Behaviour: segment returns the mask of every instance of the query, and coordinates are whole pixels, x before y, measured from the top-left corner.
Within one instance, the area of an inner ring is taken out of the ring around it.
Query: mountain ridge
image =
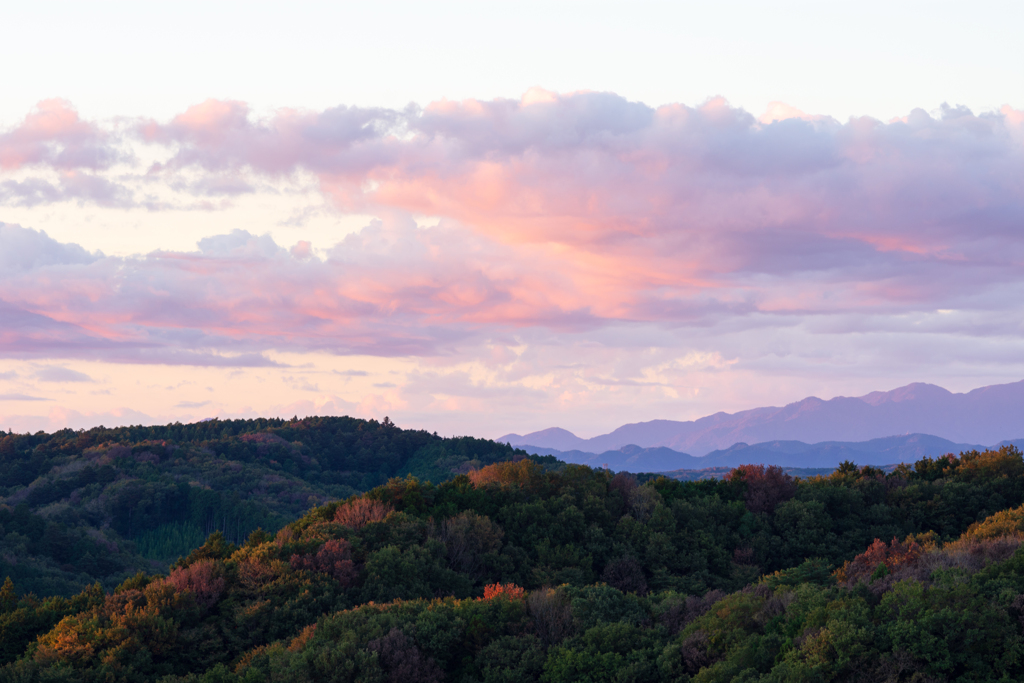
[[[703,456],[695,456],[663,447],[644,448],[633,444],[600,453],[592,453],[576,450],[564,451],[527,445],[517,447],[533,455],[551,455],[564,462],[638,473],[689,471],[716,468],[728,469],[747,464],[777,465],[786,468],[834,468],[847,459],[860,466],[869,465],[879,467],[902,463],[911,464],[925,457],[937,458],[949,453],[995,450],[1006,444],[1024,449],[1024,439],[1004,440],[991,446],[953,442],[926,434],[910,434],[856,442],[829,441],[812,444],[796,441],[776,441],[751,444],[740,442]]]
[[[718,412],[692,421],[656,420],[626,424],[606,434],[584,439],[557,427],[523,435],[507,434],[496,440],[510,445],[601,453],[635,444],[643,448],[664,447],[699,457],[741,443],[761,443],[779,440],[819,443],[828,441],[859,442],[896,435],[927,434],[956,443],[984,444],[1024,436],[1024,385],[1023,381],[982,387],[963,393],[954,393],[934,384],[914,383],[885,392],[877,391],[858,397],[837,397],[825,400],[813,396],[782,406],[761,407],[735,413]]]

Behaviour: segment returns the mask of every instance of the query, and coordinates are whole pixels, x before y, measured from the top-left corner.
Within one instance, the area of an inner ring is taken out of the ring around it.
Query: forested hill
[[[945,681],[1024,680],[1024,462],[1018,449],[923,459],[888,473],[846,463],[830,476],[795,480],[777,468],[740,467],[725,480],[682,482],[661,477],[641,484],[630,475],[574,465],[548,470],[529,460],[494,463],[437,485],[410,478],[391,480],[363,495],[318,506],[272,535],[257,531],[239,546],[215,534],[166,575],[138,574],[109,593],[97,585],[70,599],[25,597],[15,582],[0,588],[0,681],[213,683],[297,681],[496,683],[500,682]]]
[[[425,431],[399,429],[386,418],[381,422],[344,417],[316,417],[299,420],[214,420],[191,424],[87,430],[0,436],[0,577],[11,575],[22,589],[43,595],[76,593],[98,579],[107,590],[138,570],[162,568],[199,545],[213,530],[221,530],[228,541],[240,542],[258,527],[272,532],[327,500],[343,499],[409,473],[436,482],[491,463],[525,456],[506,445],[470,437],[443,438]]]

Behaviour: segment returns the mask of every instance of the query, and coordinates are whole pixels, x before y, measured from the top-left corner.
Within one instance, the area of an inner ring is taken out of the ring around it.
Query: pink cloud
[[[571,254],[576,281],[607,304],[610,293],[671,287],[685,293],[735,285],[738,277],[817,277],[827,269],[833,282],[858,282],[868,266],[878,276],[897,278],[929,261],[934,267],[968,267],[1001,242],[1002,272],[1022,255],[1015,227],[1023,215],[1024,164],[1015,109],[979,116],[949,107],[934,117],[919,111],[892,123],[857,118],[844,124],[787,110],[760,121],[716,98],[696,108],[674,105],[654,109],[605,93],[550,94],[518,100],[444,102],[405,112],[338,108],[320,113],[285,111],[266,121],[252,122],[240,104],[206,106],[154,131],[183,146],[175,162],[213,170],[242,166],[275,175],[303,168],[319,175],[323,189],[341,208],[380,211],[397,209],[449,218],[504,245],[533,244],[550,256]],[[611,268],[621,275],[618,281],[605,273]]]
[[[99,175],[119,161],[128,160],[128,156],[118,150],[122,140],[114,133],[96,124],[82,120],[69,103],[58,98],[39,102],[36,108],[18,126],[0,133],[0,172],[30,170],[57,171],[59,176],[56,183],[47,178],[31,177],[20,181],[14,179],[0,180],[0,205],[30,207],[69,200],[102,206],[123,208],[133,205],[131,192],[116,181]]]
[[[239,172],[283,178],[300,169],[318,175],[323,190],[341,209],[374,212],[397,210],[449,218],[504,244],[558,245],[600,264],[611,249],[620,268],[632,257],[634,270],[650,273],[654,281],[688,280],[703,288],[739,269],[771,275],[789,261],[788,245],[809,239],[823,249],[831,239],[830,262],[841,260],[853,241],[877,252],[945,260],[970,259],[992,239],[1013,241],[1013,226],[1021,218],[1024,162],[1021,113],[1009,107],[983,116],[948,106],[934,116],[919,110],[889,124],[865,117],[842,123],[774,103],[760,120],[716,97],[697,107],[670,104],[656,109],[607,93],[558,94],[533,90],[519,100],[442,102],[400,110],[340,106],[322,111],[283,109],[268,117],[257,118],[244,102],[208,100],[165,122],[140,122],[132,128],[145,142],[172,150],[169,160],[150,168],[150,182],[161,179],[178,192],[200,196],[228,196],[256,190]],[[11,169],[32,162],[66,169],[89,145],[114,138],[97,125],[81,121],[66,102],[49,101],[0,139],[0,156]],[[0,199],[25,206],[76,198],[109,206],[128,206],[132,199],[108,179],[68,175],[59,187],[40,179],[0,182]]]
[[[203,239],[195,252],[155,252],[144,257],[40,261],[0,277],[0,296],[24,332],[0,344],[0,352],[24,354],[32,342],[105,354],[257,358],[269,349],[321,350],[389,356],[447,354],[462,345],[525,328],[578,333],[632,323],[672,327],[761,326],[766,316],[786,322],[836,314],[889,316],[945,308],[1004,306],[1019,285],[1024,252],[1024,114],[1009,108],[982,116],[949,106],[933,116],[919,110],[893,123],[861,118],[842,123],[776,105],[760,120],[718,98],[696,107],[669,105],[655,109],[608,93],[554,94],[537,90],[517,100],[442,102],[400,111],[339,106],[322,112],[283,110],[261,120],[242,102],[209,100],[166,122],[140,122],[133,130],[147,143],[173,150],[167,162],[150,168],[149,178],[200,195],[251,191],[234,174],[284,178],[297,171],[312,172],[339,207],[372,211],[386,218],[329,247],[323,260],[306,240],[287,250],[268,237],[239,231]],[[0,140],[28,140],[25,153],[3,152],[15,164],[65,164],[59,145],[106,139],[93,124],[83,123],[65,103],[50,103]],[[34,253],[41,234],[19,229],[0,235],[10,253]],[[418,228],[408,214],[441,216],[438,227]],[[51,244],[53,254],[75,246]]]
[[[31,165],[42,164],[62,170],[83,169],[99,170],[107,168],[119,159],[119,155],[113,145],[113,136],[102,130],[97,125],[83,121],[69,103],[59,98],[40,101],[35,110],[28,115],[21,124],[6,132],[0,133],[0,169],[8,171]]]
[[[179,151],[167,164],[154,167],[151,172],[158,173],[167,168],[173,169],[194,165],[209,169],[227,169],[250,168],[270,174],[288,173],[298,167],[337,170],[360,169],[377,162],[381,154],[379,148],[363,160],[366,146],[381,142],[391,128],[400,123],[402,114],[388,110],[341,106],[318,113],[287,109],[279,110],[272,119],[261,121],[255,120],[244,102],[208,100],[190,108],[166,124],[150,121],[139,123],[136,131],[148,143],[177,146]]]
[[[270,364],[261,354],[271,350],[388,356],[447,356],[527,328],[547,330],[554,334],[586,335],[622,325],[656,324],[682,328],[788,326],[815,316],[863,313],[880,317],[942,307],[975,306],[971,299],[1003,296],[1019,282],[1015,273],[968,263],[950,266],[919,255],[876,251],[860,241],[847,240],[847,253],[838,257],[829,237],[798,239],[783,233],[765,237],[764,250],[780,242],[790,261],[777,259],[776,272],[744,271],[744,256],[734,263],[729,278],[719,275],[709,284],[671,274],[671,255],[651,261],[647,271],[635,252],[572,251],[560,245],[507,244],[451,223],[422,229],[407,219],[375,222],[329,249],[324,260],[313,255],[312,244],[301,242],[288,251],[269,238],[239,231],[202,240],[196,252],[155,252],[144,257],[116,258],[89,254],[71,245],[61,245],[34,231],[8,226],[0,233],[4,253],[15,259],[23,252],[30,267],[8,270],[0,280],[1,355],[12,357],[67,357],[176,364],[257,366]],[[942,272],[954,282],[947,287],[934,281]],[[627,335],[619,343],[644,343]]]

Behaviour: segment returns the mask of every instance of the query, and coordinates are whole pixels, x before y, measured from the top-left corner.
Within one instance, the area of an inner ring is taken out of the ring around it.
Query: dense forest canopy
[[[0,435],[0,577],[11,575],[24,591],[71,596],[98,580],[107,591],[140,570],[153,571],[186,554],[217,529],[231,542],[243,542],[257,527],[272,532],[297,519],[311,507],[373,488],[396,476],[411,474],[437,482],[490,463],[526,455],[505,445],[471,437],[443,438],[425,431],[399,429],[386,418],[381,422],[344,417],[316,417],[304,419],[214,420],[190,424],[25,434]]]
[[[570,466],[549,469],[529,459],[508,458],[478,465],[437,484],[414,476],[394,477],[360,495],[324,502],[272,533],[258,529],[236,544],[217,531],[165,573],[139,572],[110,591],[97,584],[70,598],[26,595],[15,580],[0,590],[1,680],[94,681],[598,681],[1020,680],[1024,675],[1024,511],[1024,461],[1019,450],[1010,447],[925,460],[887,472],[847,463],[829,476],[797,480],[777,468],[741,466],[723,480],[682,481]]]

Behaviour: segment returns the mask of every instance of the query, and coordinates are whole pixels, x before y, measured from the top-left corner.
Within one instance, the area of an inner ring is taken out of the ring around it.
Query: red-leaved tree
[[[843,567],[836,571],[836,578],[841,582],[848,582],[853,583],[871,577],[878,569],[883,564],[889,574],[898,567],[915,562],[922,555],[923,549],[914,539],[906,543],[901,543],[894,537],[890,545],[876,538],[866,551],[857,556],[852,560],[845,563]]]
[[[292,555],[290,559],[290,564],[293,569],[328,574],[337,580],[344,586],[350,585],[355,579],[358,573],[351,558],[351,546],[345,539],[334,539],[326,542],[319,548],[316,554]]]
[[[340,505],[335,514],[334,521],[354,529],[359,529],[369,523],[383,521],[395,510],[391,504],[367,498],[359,498]]]
[[[763,465],[742,465],[733,469],[726,477],[730,481],[741,481],[746,484],[745,500],[748,510],[755,513],[772,513],[778,505],[794,497],[797,490],[797,485],[793,477],[788,474],[780,467],[775,465],[767,467]]]
[[[525,590],[514,583],[500,584],[502,583],[496,583],[485,586],[483,600],[489,600],[503,596],[513,600],[522,599],[525,595]]]
[[[216,561],[209,559],[202,559],[188,566],[174,569],[166,580],[171,585],[179,592],[190,592],[194,594],[197,603],[202,607],[207,608],[215,604],[223,592],[226,584],[224,577],[220,575]]]

